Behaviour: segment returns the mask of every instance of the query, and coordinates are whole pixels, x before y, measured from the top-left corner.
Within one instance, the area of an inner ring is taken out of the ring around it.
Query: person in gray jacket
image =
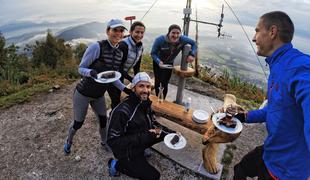
[[[141,22],[139,21],[135,21],[131,26],[129,32],[129,36],[123,39],[119,44],[119,48],[123,53],[122,66],[121,64],[120,71],[122,75],[120,81],[124,83],[124,79],[126,79],[131,82],[132,82],[133,77],[129,75],[129,72],[132,68],[135,76],[140,70],[140,65],[142,57],[143,49],[143,45],[142,40],[144,36],[145,29],[145,25]],[[115,94],[112,98],[111,96],[112,105],[112,109],[121,102],[120,101],[121,92],[119,89],[115,89],[114,94]],[[126,92],[127,94],[130,92]],[[124,90],[127,91],[127,89]]]

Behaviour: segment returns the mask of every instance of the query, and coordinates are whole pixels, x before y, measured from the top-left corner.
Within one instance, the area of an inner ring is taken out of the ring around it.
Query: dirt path
[[[63,151],[63,144],[67,134],[68,125],[70,124],[72,111],[72,94],[75,84],[63,87],[52,93],[40,94],[35,96],[30,102],[22,104],[16,105],[8,109],[0,110],[0,179],[99,179],[112,179],[108,176],[107,167],[107,160],[112,157],[112,153],[105,151],[99,144],[99,135],[97,130],[98,126],[95,120],[93,113],[89,111],[84,125],[78,132],[75,138],[74,144],[72,148],[72,152],[70,156],[64,156]],[[155,152],[154,151],[150,161],[162,173],[162,179],[204,179],[197,175]],[[123,174],[120,179],[131,179]],[[76,160],[78,156],[82,160]]]

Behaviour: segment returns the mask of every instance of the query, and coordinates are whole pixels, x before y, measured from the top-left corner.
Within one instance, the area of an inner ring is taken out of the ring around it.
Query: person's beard
[[[140,100],[144,101],[148,100],[149,95],[150,97],[150,92],[142,92],[138,94],[138,96],[140,99]]]

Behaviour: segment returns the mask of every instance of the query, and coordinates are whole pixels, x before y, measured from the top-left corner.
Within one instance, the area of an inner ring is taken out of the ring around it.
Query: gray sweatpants
[[[69,128],[67,143],[68,143],[72,144],[73,138],[77,130],[73,128],[74,122],[75,121],[82,123],[83,123],[87,114],[88,109],[89,105],[89,103],[92,109],[95,114],[98,124],[100,124],[100,116],[106,116],[107,112],[106,109],[106,105],[104,96],[103,96],[99,98],[91,98],[83,95],[76,90],[75,91],[73,95],[73,108],[74,118]],[[99,126],[99,133],[101,137],[101,142],[104,143],[106,142],[106,130],[107,126],[103,128],[100,127],[100,125]]]

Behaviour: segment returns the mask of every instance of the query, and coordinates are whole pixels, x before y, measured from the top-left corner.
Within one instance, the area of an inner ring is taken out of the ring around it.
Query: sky
[[[0,0],[0,26],[6,24],[14,22],[25,21],[41,22],[45,21],[54,22],[69,21],[76,20],[80,22],[96,21],[105,22],[112,18],[118,18],[123,19],[125,16],[135,15],[139,21],[150,7],[156,0],[64,0],[22,0]],[[226,0],[233,9],[244,26],[251,39],[258,19],[262,14],[271,11],[278,10],[285,11],[292,19],[295,25],[296,32],[295,36],[298,41],[297,45],[310,54],[310,47],[303,47],[303,44],[308,42],[310,35],[310,23],[306,23],[306,19],[310,16],[310,0],[286,0],[285,3],[281,0]],[[218,23],[221,10],[221,5],[224,4],[224,26],[223,31],[237,38],[244,35],[241,30],[240,26],[233,26],[238,22],[228,7],[223,0],[192,0],[192,13],[191,17],[195,19],[195,11],[198,10],[198,19],[204,21]],[[158,0],[143,20],[147,27],[154,27],[165,28],[174,23],[182,25],[183,9],[186,5],[186,0]],[[201,32],[209,35],[216,34],[216,28],[208,25],[200,25],[199,27]],[[191,31],[193,33],[193,22]]]
[[[186,5],[186,0],[86,0],[7,0],[0,0],[0,27],[4,25],[23,21],[40,23],[45,22],[63,23],[66,22],[81,24],[93,21],[106,22],[113,18],[123,19],[127,16],[136,16],[136,20],[141,20],[144,15],[143,21],[146,26],[145,41],[147,38],[148,28],[158,28],[158,34],[166,33],[166,31],[171,24],[179,24],[182,28],[183,24],[183,9]],[[202,38],[206,42],[200,42],[201,50],[200,48],[201,55],[208,50],[207,44],[211,44],[216,48],[240,54],[249,61],[256,61],[256,46],[251,42],[249,42],[229,7],[227,6],[226,2],[231,6],[241,22],[250,40],[251,40],[255,32],[254,30],[260,16],[265,13],[278,10],[286,12],[291,18],[295,26],[295,33],[293,41],[294,46],[304,52],[310,55],[310,46],[308,45],[310,41],[310,23],[307,23],[310,16],[310,0],[225,0],[196,0],[192,0],[191,6],[192,10],[191,18],[195,19],[196,10],[198,13],[198,20],[214,23],[219,22],[222,5],[224,3],[224,19],[222,31],[232,36],[231,39],[222,39],[213,38],[217,36],[217,27],[203,24],[199,24],[199,36],[213,37],[211,38]],[[191,22],[189,35],[192,37],[195,32],[195,23]],[[152,9],[146,14],[147,10],[156,2]],[[264,58],[259,56],[260,62],[264,63]],[[125,22],[128,26],[130,22]],[[250,44],[255,48],[253,50]]]

